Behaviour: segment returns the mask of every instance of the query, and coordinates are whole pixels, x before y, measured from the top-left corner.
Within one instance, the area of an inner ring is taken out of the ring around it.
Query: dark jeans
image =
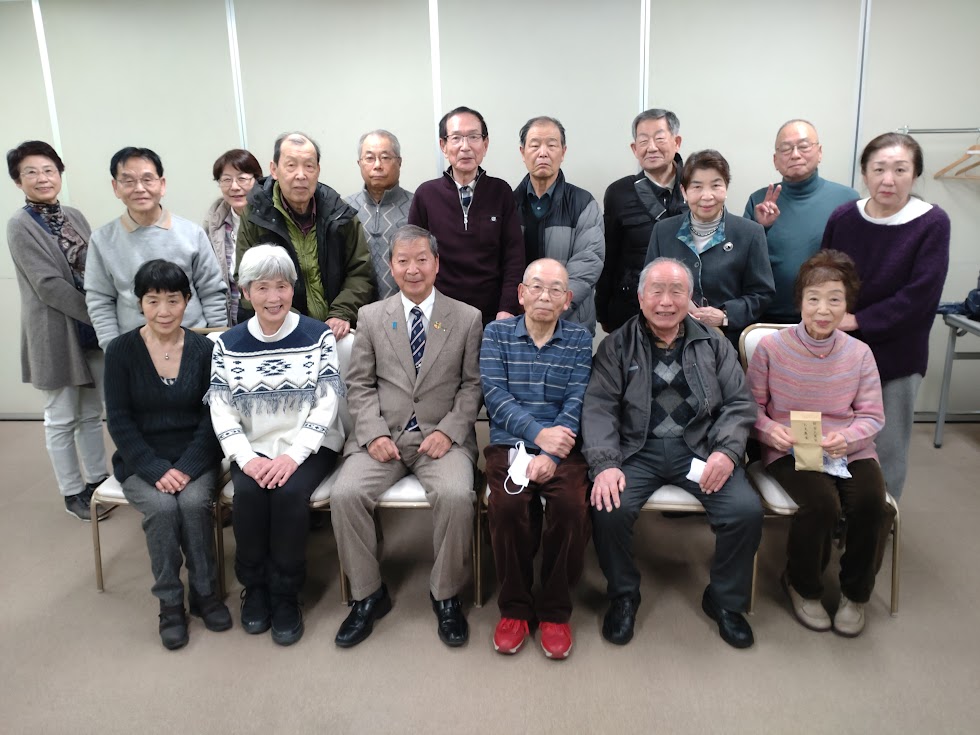
[[[234,463],[230,466],[234,486],[233,523],[237,547],[235,562],[236,576],[245,587],[267,585],[273,595],[297,595],[305,582],[306,560],[306,545],[309,527],[309,500],[314,490],[335,466],[337,455],[330,449],[322,448],[304,461],[281,488],[263,489]]]
[[[724,609],[741,612],[746,610],[750,601],[753,559],[760,543],[763,514],[758,495],[750,486],[741,466],[736,466],[733,475],[718,492],[707,494],[696,484],[686,479],[693,456],[683,439],[663,439],[649,438],[642,449],[623,463],[622,470],[626,477],[626,488],[620,495],[620,507],[611,511],[592,509],[594,540],[601,566],[607,580],[607,595],[611,599],[627,595],[639,599],[640,575],[633,558],[633,527],[643,505],[655,491],[665,484],[672,484],[687,491],[701,502],[716,537],[716,546],[710,574],[710,589],[715,602]]]
[[[508,467],[508,446],[492,445],[485,449],[487,481],[490,488],[488,519],[497,577],[499,583],[498,606],[502,617],[533,621],[567,623],[571,614],[571,590],[581,577],[584,561],[584,552],[590,538],[588,466],[580,452],[574,451],[559,464],[552,479],[542,484],[532,483],[519,494],[509,495],[503,487]],[[532,596],[533,562],[540,544],[543,548],[541,568],[541,592],[537,600]],[[547,500],[543,508],[540,498]]]
[[[864,603],[870,599],[877,573],[881,566],[887,538],[896,512],[885,500],[885,485],[879,463],[872,459],[857,460],[847,465],[853,479],[841,479],[819,472],[795,471],[795,458],[786,455],[769,465],[766,470],[786,491],[800,507],[793,517],[789,531],[787,571],[790,584],[805,599],[819,599],[823,592],[822,574],[829,563],[836,524],[842,512],[846,519],[845,551],[841,559],[840,584],[842,593],[853,602]]]

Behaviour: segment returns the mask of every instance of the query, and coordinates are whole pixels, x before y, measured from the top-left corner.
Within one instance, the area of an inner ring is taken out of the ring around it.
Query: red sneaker
[[[517,653],[522,647],[529,633],[528,621],[502,617],[496,628],[493,639],[493,645],[497,652],[508,655]]]
[[[556,623],[542,622],[540,626],[541,636],[541,646],[545,654],[549,658],[561,660],[567,658],[571,651],[572,645],[571,627],[566,623]]]

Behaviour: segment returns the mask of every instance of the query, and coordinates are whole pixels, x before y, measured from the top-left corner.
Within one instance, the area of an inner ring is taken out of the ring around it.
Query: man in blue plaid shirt
[[[587,328],[559,319],[573,298],[564,266],[554,259],[539,259],[528,265],[517,294],[526,314],[492,322],[485,328],[480,357],[482,386],[490,422],[490,445],[485,449],[486,471],[489,486],[488,519],[499,585],[498,605],[502,616],[494,635],[494,649],[505,654],[517,653],[535,626],[541,625],[541,647],[549,658],[564,659],[573,647],[569,621],[572,607],[570,591],[582,574],[584,551],[590,536],[588,466],[580,452],[579,428],[583,398],[591,374],[592,338]],[[524,488],[508,475],[511,451],[520,443],[532,457],[525,473],[529,483]],[[539,544],[542,548],[541,595],[532,596],[533,564]]]

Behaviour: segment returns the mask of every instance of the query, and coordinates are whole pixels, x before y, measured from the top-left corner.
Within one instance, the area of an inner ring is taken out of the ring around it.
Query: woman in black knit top
[[[155,580],[152,592],[160,601],[160,635],[165,648],[178,649],[188,641],[183,588],[179,575],[183,551],[187,561],[191,614],[202,616],[208,630],[228,630],[232,624],[229,611],[216,593],[216,566],[211,543],[213,501],[220,457],[207,406],[201,401],[209,385],[212,341],[180,326],[191,292],[188,277],[178,265],[162,260],[150,260],[138,269],[133,286],[147,324],[114,339],[106,350],[105,383],[108,428],[117,448],[112,460],[114,475],[121,482],[126,499],[144,515],[143,525]]]

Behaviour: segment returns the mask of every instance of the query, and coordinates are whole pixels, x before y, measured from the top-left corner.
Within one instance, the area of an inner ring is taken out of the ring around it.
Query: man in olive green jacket
[[[314,141],[303,133],[284,133],[277,138],[270,167],[271,175],[259,181],[249,194],[247,206],[243,213],[237,241],[236,262],[240,262],[245,251],[256,244],[274,244],[282,246],[294,261],[298,274],[292,306],[302,313],[325,322],[339,341],[355,326],[358,309],[376,298],[372,266],[362,227],[355,211],[331,188],[318,182],[320,149]],[[239,322],[250,315],[250,304],[243,300],[240,305]]]

